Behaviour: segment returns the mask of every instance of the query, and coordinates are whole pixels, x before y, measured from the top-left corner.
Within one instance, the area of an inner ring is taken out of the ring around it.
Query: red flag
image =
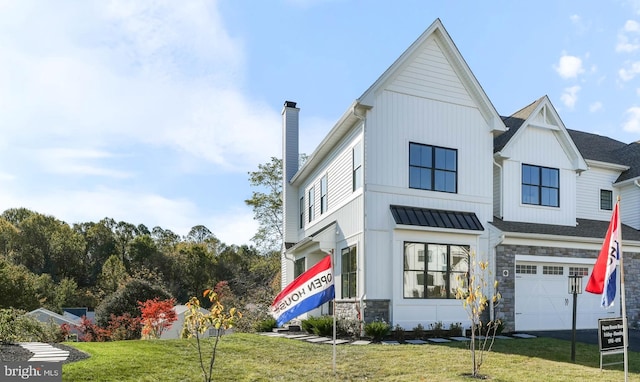
[[[619,213],[619,204],[616,203],[603,245],[601,249],[585,289],[588,292],[596,294],[602,294],[602,303],[603,307],[608,307],[612,305],[616,292],[616,268],[621,255],[620,247],[621,239],[621,227]]]

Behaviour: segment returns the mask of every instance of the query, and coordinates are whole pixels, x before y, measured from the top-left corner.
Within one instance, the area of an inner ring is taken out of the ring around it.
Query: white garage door
[[[593,266],[584,264],[547,263],[516,261],[515,278],[515,327],[517,331],[550,330],[566,330],[572,328],[573,303],[573,295],[568,292],[568,276],[575,273],[583,276],[583,291],[587,282]],[[612,308],[605,309],[601,307],[601,296],[582,291],[577,297],[577,304],[576,325],[577,329],[596,329],[598,318],[620,317],[619,292],[616,296],[616,300]]]

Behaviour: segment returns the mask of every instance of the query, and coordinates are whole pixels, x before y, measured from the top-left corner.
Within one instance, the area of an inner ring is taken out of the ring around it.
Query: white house
[[[78,326],[81,322],[81,317],[76,316],[70,313],[66,312],[62,315],[44,308],[39,308],[26,313],[26,315],[33,317],[40,322],[48,324],[53,324],[59,326],[66,324],[69,326],[70,334],[79,335]]]
[[[283,110],[283,228],[285,244],[282,255],[282,281],[285,286],[328,253],[334,253],[337,313],[370,321],[381,319],[409,330],[419,324],[468,322],[467,316],[454,292],[458,277],[468,270],[471,252],[490,262],[494,277],[499,281],[503,302],[490,310],[490,316],[502,318],[510,330],[561,329],[571,327],[567,276],[571,273],[589,274],[606,231],[615,197],[622,196],[623,245],[629,269],[636,269],[640,245],[640,217],[636,212],[640,206],[640,146],[567,129],[546,96],[508,117],[500,117],[440,21],[436,20],[361,96],[354,101],[300,169],[298,165],[298,104],[287,100]],[[600,309],[598,296],[581,295],[579,299],[579,328],[596,327],[598,317],[619,315],[619,303],[611,312]],[[640,312],[628,298],[628,314],[633,321]],[[327,304],[311,314],[330,313]],[[640,283],[630,280],[626,288],[640,288]]]
[[[161,334],[160,339],[176,339],[181,338],[182,329],[184,325],[185,320],[185,316],[189,310],[186,305],[177,305],[172,308],[176,313],[177,319],[172,325]],[[208,309],[200,308],[200,312],[205,314],[209,313]],[[209,337],[212,333],[207,332],[200,337]]]

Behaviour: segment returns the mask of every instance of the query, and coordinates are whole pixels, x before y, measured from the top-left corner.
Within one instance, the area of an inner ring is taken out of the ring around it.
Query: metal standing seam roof
[[[396,224],[439,228],[483,231],[484,228],[475,213],[469,212],[452,211],[431,209],[415,207],[391,205],[390,209]]]

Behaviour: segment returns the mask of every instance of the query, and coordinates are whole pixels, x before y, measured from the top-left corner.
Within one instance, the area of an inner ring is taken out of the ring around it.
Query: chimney
[[[293,178],[298,169],[299,153],[299,113],[300,109],[296,107],[296,102],[289,101],[285,101],[282,113],[283,119],[283,175],[287,183]]]
[[[283,128],[282,163],[283,184],[282,187],[283,244],[281,262],[281,287],[284,288],[287,284],[293,280],[293,261],[286,256],[286,249],[290,247],[298,241],[299,220],[299,200],[297,187],[292,186],[290,182],[298,170],[299,160],[299,113],[300,109],[296,107],[296,103],[291,101],[285,101],[282,113]]]

